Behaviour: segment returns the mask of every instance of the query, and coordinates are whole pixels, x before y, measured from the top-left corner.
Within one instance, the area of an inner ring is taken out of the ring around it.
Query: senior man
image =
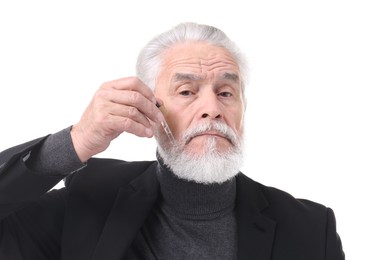
[[[239,49],[221,30],[211,26],[193,23],[182,23],[154,38],[142,49],[137,62],[137,77],[123,78],[105,83],[97,91],[78,123],[59,132],[5,150],[0,155],[0,259],[68,259],[211,259],[334,260],[345,259],[341,243],[336,231],[333,210],[314,202],[294,198],[287,193],[258,183],[239,172],[242,162],[243,121],[246,104],[244,96],[245,64]],[[157,145],[157,161],[127,162],[119,160],[92,158],[97,154],[107,149],[111,141],[124,132],[128,132],[141,137],[156,137]],[[49,191],[56,183],[66,177],[65,188]],[[173,136],[172,141],[166,133],[170,129]]]

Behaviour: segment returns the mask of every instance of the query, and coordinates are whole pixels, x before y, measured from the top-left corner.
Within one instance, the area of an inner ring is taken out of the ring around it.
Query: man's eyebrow
[[[204,78],[201,76],[196,74],[186,73],[177,73],[173,76],[172,80],[173,82],[184,81],[188,80],[191,81],[196,81],[201,80]]]
[[[229,80],[234,82],[237,83],[239,82],[239,78],[238,74],[234,73],[230,73],[226,72],[225,73],[221,75],[221,79],[224,80]]]
[[[205,79],[203,77],[203,76],[197,74],[187,73],[175,73],[175,74],[172,79],[172,82],[189,81],[197,81]],[[220,77],[221,80],[229,80],[234,82],[237,83],[239,82],[239,76],[237,73],[233,73],[225,72]]]

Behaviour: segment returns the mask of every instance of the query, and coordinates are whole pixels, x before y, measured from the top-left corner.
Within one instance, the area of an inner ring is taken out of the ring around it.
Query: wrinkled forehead
[[[187,43],[174,46],[165,52],[162,58],[162,67],[161,74],[166,73],[164,74],[176,75],[179,73],[195,74],[204,78],[217,75],[216,74],[236,75],[240,78],[239,66],[232,56],[225,48],[211,45],[204,43]]]

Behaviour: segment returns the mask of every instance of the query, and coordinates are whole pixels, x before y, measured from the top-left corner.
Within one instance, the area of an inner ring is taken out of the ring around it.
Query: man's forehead
[[[239,65],[227,49],[220,47],[211,45],[204,43],[190,43],[175,46],[166,51],[163,57],[161,65],[162,66],[157,78],[157,82],[165,82],[170,84],[174,84],[180,81],[197,81],[205,79],[209,80],[224,81],[230,81],[236,84],[240,84],[241,78]]]
[[[185,44],[181,44],[174,46],[165,52],[163,59],[163,66],[167,69],[173,69],[177,67],[183,67],[187,66],[193,69],[198,68],[202,70],[210,70],[225,66],[237,68],[238,65],[234,58],[226,48],[212,45],[205,43],[189,43]]]

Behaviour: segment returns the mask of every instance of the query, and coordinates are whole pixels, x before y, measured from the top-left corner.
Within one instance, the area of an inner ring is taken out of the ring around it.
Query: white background
[[[14,0],[0,2],[0,150],[31,139],[54,132],[73,124],[78,120],[95,91],[103,82],[135,74],[135,59],[140,49],[151,37],[183,21],[192,21],[214,25],[222,29],[242,48],[248,60],[250,78],[247,88],[248,106],[246,114],[246,157],[243,172],[257,181],[288,191],[294,196],[314,200],[334,209],[337,219],[337,228],[342,240],[347,259],[367,259],[367,200],[366,182],[363,178],[368,172],[368,128],[367,123],[368,101],[368,42],[367,38],[368,10],[362,1],[347,0],[271,1],[197,1],[65,1],[21,1]],[[141,139],[124,133],[100,156],[120,158],[127,160],[155,160],[155,141],[151,139]]]

